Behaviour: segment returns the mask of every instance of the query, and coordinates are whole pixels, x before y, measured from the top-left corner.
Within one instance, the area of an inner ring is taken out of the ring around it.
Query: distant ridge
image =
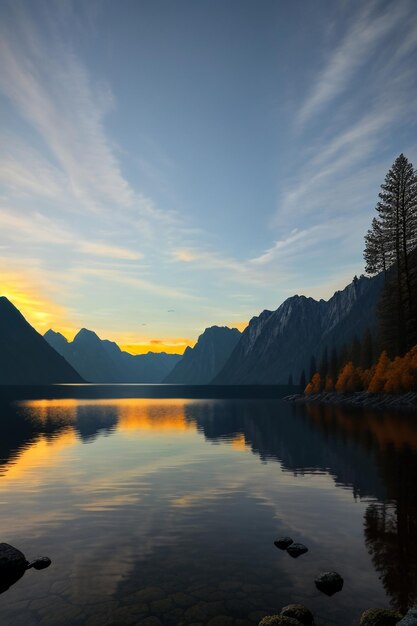
[[[320,358],[326,346],[329,351],[334,347],[339,347],[353,338],[355,334],[360,338],[369,326],[372,331],[376,325],[376,311],[383,282],[383,276],[379,275],[373,278],[364,277],[356,278],[342,291],[338,291],[327,301],[295,295],[284,301],[276,311],[263,311],[258,317],[254,317],[244,331],[239,342],[222,369],[213,379],[213,384],[287,384],[290,374],[297,384],[303,368],[308,376],[311,355]]]
[[[172,384],[209,384],[212,380],[223,367],[239,340],[241,335],[240,331],[235,328],[213,326],[208,328],[200,335],[196,344],[193,348],[187,347],[182,358],[169,375],[165,378],[164,382]]]
[[[140,355],[132,355],[121,350],[116,343],[108,340],[103,340],[93,331],[82,328],[70,343],[61,333],[48,329],[43,338],[60,354],[88,381],[94,383],[160,383],[178,362],[182,355],[150,352]]]
[[[46,385],[60,383],[80,383],[84,382],[82,378],[66,360],[51,347],[45,340],[26,320],[20,312],[5,296],[0,296],[0,385]]]

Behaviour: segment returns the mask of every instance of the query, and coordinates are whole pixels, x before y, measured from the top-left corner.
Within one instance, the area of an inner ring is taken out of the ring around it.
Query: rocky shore
[[[417,410],[417,392],[411,392],[404,394],[372,394],[368,392],[339,393],[335,392],[321,392],[313,394],[296,394],[284,397],[284,400],[295,403],[307,403],[328,404],[345,406],[371,408],[374,409],[388,409]]]
[[[412,606],[404,616],[396,610],[389,609],[373,608],[365,610],[362,614],[359,621],[359,626],[417,626],[417,608]],[[300,604],[292,604],[283,608],[279,614],[271,615],[265,617],[260,621],[258,626],[314,626],[314,619],[313,615],[308,608]]]

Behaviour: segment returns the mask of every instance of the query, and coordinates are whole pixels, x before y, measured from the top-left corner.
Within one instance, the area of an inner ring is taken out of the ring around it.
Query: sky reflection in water
[[[412,416],[349,413],[336,408],[296,407],[275,399],[212,400],[121,398],[91,399],[62,398],[1,403],[0,472],[0,538],[23,550],[28,558],[41,554],[51,556],[54,565],[42,572],[30,571],[0,598],[1,624],[140,624],[153,615],[164,624],[208,623],[214,616],[227,615],[233,624],[256,624],[263,612],[273,612],[289,602],[303,601],[316,613],[319,623],[351,624],[363,608],[371,606],[407,606],[416,595],[417,563],[417,437]],[[319,571],[337,569],[346,580],[343,591],[330,599],[316,591],[313,581]],[[309,546],[309,553],[296,560],[273,547],[274,538],[285,533]]]

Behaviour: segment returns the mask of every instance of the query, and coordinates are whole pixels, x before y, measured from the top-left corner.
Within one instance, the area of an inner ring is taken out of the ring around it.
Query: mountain
[[[164,380],[165,383],[180,384],[208,384],[218,373],[223,367],[239,341],[241,334],[237,329],[225,327],[212,326],[208,328],[200,335],[196,344],[193,348],[187,347],[181,360]]]
[[[100,339],[96,333],[83,327],[71,343],[61,334],[49,329],[44,336],[47,342],[60,354],[89,382],[100,383],[160,383],[178,362],[182,355],[162,353],[150,353],[139,355],[132,355],[121,350],[116,343]]]
[[[296,295],[288,299],[275,311],[264,311],[257,317],[253,318],[243,333],[239,342],[225,365],[212,382],[216,384],[287,384],[289,376],[293,376],[294,381],[299,381],[303,368],[308,375],[311,355],[320,358],[325,348],[331,351],[333,347],[339,347],[353,338],[355,334],[360,338],[368,327],[372,330],[376,325],[376,310],[384,278],[379,275],[373,278],[364,277],[356,278],[342,291],[338,291],[327,301],[314,299]]]
[[[80,375],[45,340],[25,319],[19,310],[3,295],[0,299],[0,385],[46,385],[60,383],[79,383],[84,382]]]

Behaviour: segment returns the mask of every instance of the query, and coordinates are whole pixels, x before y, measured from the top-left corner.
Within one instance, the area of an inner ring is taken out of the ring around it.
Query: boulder
[[[332,596],[333,594],[342,590],[344,582],[343,578],[336,572],[324,572],[318,576],[315,580],[315,584],[318,590],[324,593],[329,596]]]
[[[410,608],[404,617],[398,622],[397,621],[398,626],[417,626],[417,606]]]
[[[308,608],[301,604],[291,604],[284,607],[281,611],[280,615],[288,617],[295,619],[299,622],[304,626],[312,626],[314,622],[313,616],[311,612]]]
[[[22,577],[26,570],[28,563],[23,553],[7,543],[0,543],[0,593],[5,591]]]
[[[293,545],[293,539],[289,537],[283,536],[285,537],[279,537],[274,543],[275,546],[282,550],[286,550],[292,543]]]
[[[291,617],[286,616],[282,615],[272,615],[264,617],[259,623],[258,626],[301,626],[301,622]]]
[[[47,567],[51,564],[51,560],[47,557],[40,557],[29,564],[25,556],[21,551],[7,543],[0,543],[0,593],[2,593],[19,580],[24,574],[27,569],[32,567],[39,570]]]
[[[298,558],[299,556],[308,552],[308,549],[304,544],[300,543],[293,543],[287,547],[287,552],[294,558]]]
[[[391,609],[370,608],[363,612],[360,618],[360,626],[394,626],[401,620],[402,616],[399,612]]]
[[[27,569],[33,568],[37,570],[41,570],[46,568],[50,566],[51,565],[51,561],[52,560],[47,557],[38,557],[27,565]]]

